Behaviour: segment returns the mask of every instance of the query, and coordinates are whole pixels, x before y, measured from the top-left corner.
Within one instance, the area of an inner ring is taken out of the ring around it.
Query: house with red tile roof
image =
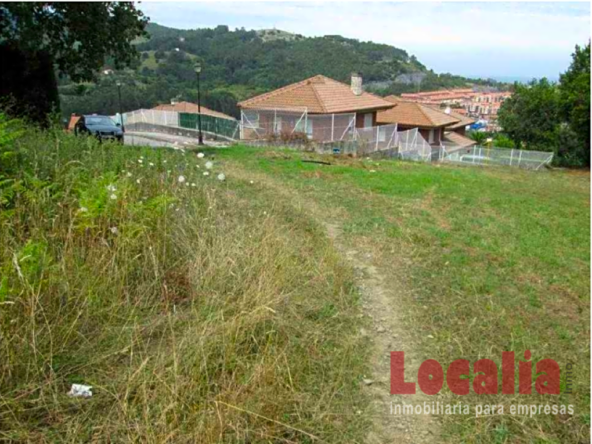
[[[417,128],[424,139],[435,148],[443,146],[450,150],[469,147],[475,145],[474,141],[464,135],[466,126],[471,124],[475,121],[448,108],[444,111],[437,107],[405,100],[395,96],[389,96],[384,99],[396,104],[393,108],[378,112],[377,121],[379,125],[396,124],[399,131]]]
[[[423,137],[430,145],[439,146],[444,138],[444,128],[459,123],[460,120],[434,108],[420,103],[401,100],[398,96],[388,96],[384,99],[396,105],[389,109],[378,112],[377,119],[377,123],[380,125],[392,124],[396,123],[399,131],[410,130],[408,129],[418,128],[420,133]]]
[[[378,112],[392,108],[394,104],[376,95],[363,91],[362,78],[359,74],[353,73],[350,86],[322,75],[318,75],[238,103],[241,110],[243,131],[242,138],[247,139],[264,137],[270,134],[287,133],[305,133],[309,139],[321,142],[343,140],[345,134],[351,133],[356,128],[368,128],[376,126]]]

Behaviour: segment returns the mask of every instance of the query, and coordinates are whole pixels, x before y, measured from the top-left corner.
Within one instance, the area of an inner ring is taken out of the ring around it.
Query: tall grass
[[[92,139],[77,139],[57,131],[41,132],[30,129],[9,145],[14,155],[10,170],[3,173],[0,204],[0,438],[14,441],[219,442],[357,442],[368,424],[354,412],[365,405],[357,383],[364,370],[364,349],[357,338],[357,299],[349,269],[344,267],[320,228],[302,214],[269,198],[257,185],[232,179],[216,180],[224,165],[216,160],[210,175],[204,176],[205,162],[192,152],[144,149],[97,143]],[[93,385],[93,398],[83,399],[66,396],[72,382]]]

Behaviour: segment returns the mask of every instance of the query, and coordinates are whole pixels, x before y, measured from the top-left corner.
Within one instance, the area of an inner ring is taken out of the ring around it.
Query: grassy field
[[[360,380],[366,369],[364,339],[359,337],[358,297],[352,275],[315,221],[248,182],[231,178],[218,180],[225,167],[215,160],[211,169],[195,153],[125,147],[67,136],[59,131],[44,133],[29,130],[11,142],[6,128],[0,128],[0,153],[4,161],[0,171],[0,440],[18,442],[314,442],[361,442],[369,421],[355,412],[367,403],[360,391]],[[93,386],[93,397],[88,399],[67,397],[72,382]]]
[[[330,159],[332,166],[301,162],[310,155],[285,151],[264,151],[238,147],[224,152],[224,157],[244,170],[256,172],[274,181],[276,186],[322,209],[322,217],[341,225],[351,244],[371,250],[387,274],[408,287],[405,309],[409,312],[408,327],[418,339],[417,344],[425,357],[438,359],[445,367],[456,358],[465,358],[472,362],[482,358],[493,359],[501,369],[501,351],[516,351],[516,361],[523,360],[524,350],[531,350],[534,364],[542,358],[556,359],[562,371],[562,394],[558,396],[527,395],[449,396],[449,401],[506,405],[505,414],[481,417],[467,416],[444,417],[444,437],[453,442],[517,442],[560,443],[589,441],[590,320],[590,202],[588,173],[559,171],[534,173],[512,169],[478,168],[386,161]],[[574,404],[575,415],[553,415],[517,416],[509,414],[509,404]],[[573,364],[573,394],[564,394],[567,363]]]
[[[476,443],[576,443],[589,441],[590,197],[588,172],[542,172],[430,165],[403,162],[326,158],[332,166],[301,162],[310,154],[243,147],[207,151],[203,160],[190,151],[126,147],[73,138],[58,131],[43,133],[28,130],[12,142],[0,124],[0,331],[0,436],[3,440],[61,442],[101,441],[106,436],[117,442],[302,442],[363,443],[373,422],[365,413],[370,402],[360,383],[368,369],[368,339],[358,333],[366,326],[354,271],[326,234],[327,223],[338,226],[349,246],[367,252],[393,287],[404,289],[405,322],[420,356],[437,359],[445,366],[457,358],[489,358],[500,364],[502,351],[515,351],[519,360],[526,349],[532,350],[532,362],[553,357],[564,371],[568,362],[573,363],[573,393],[556,396],[442,396],[438,401],[498,404],[573,404],[575,415],[443,416],[442,435],[433,442]],[[67,397],[71,383],[92,384],[95,394],[89,399]]]

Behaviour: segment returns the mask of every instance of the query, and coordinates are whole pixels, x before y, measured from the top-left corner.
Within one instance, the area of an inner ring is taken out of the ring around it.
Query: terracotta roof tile
[[[377,117],[377,122],[385,124],[392,123],[397,123],[401,125],[425,128],[435,128],[459,123],[459,119],[453,117],[443,112],[422,104],[414,102],[403,101],[395,96],[387,96],[386,100],[396,104],[394,108],[378,112]]]
[[[198,105],[188,102],[178,102],[174,104],[162,104],[157,106],[153,108],[155,110],[172,111],[188,113],[197,114],[198,112]],[[220,118],[232,120],[237,120],[233,118],[233,117],[217,111],[212,110],[201,105],[201,111],[202,115],[207,115]]]
[[[453,131],[446,131],[444,134],[444,144],[449,147],[453,150],[456,149],[467,148],[473,146],[477,144],[477,142],[467,137],[457,133]]]
[[[246,100],[239,103],[238,106],[245,109],[274,109],[272,108],[300,111],[306,110],[310,113],[315,113],[319,114],[353,112],[362,110],[383,109],[394,106],[380,97],[364,91],[361,95],[355,95],[351,90],[350,86],[321,75],[313,77]]]

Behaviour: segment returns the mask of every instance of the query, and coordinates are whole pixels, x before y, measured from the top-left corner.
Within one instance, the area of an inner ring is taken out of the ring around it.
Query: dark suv
[[[98,115],[82,115],[75,126],[75,134],[87,134],[96,136],[99,140],[110,139],[117,139],[117,141],[122,142],[123,140],[123,132],[119,123],[116,124],[110,117]]]

